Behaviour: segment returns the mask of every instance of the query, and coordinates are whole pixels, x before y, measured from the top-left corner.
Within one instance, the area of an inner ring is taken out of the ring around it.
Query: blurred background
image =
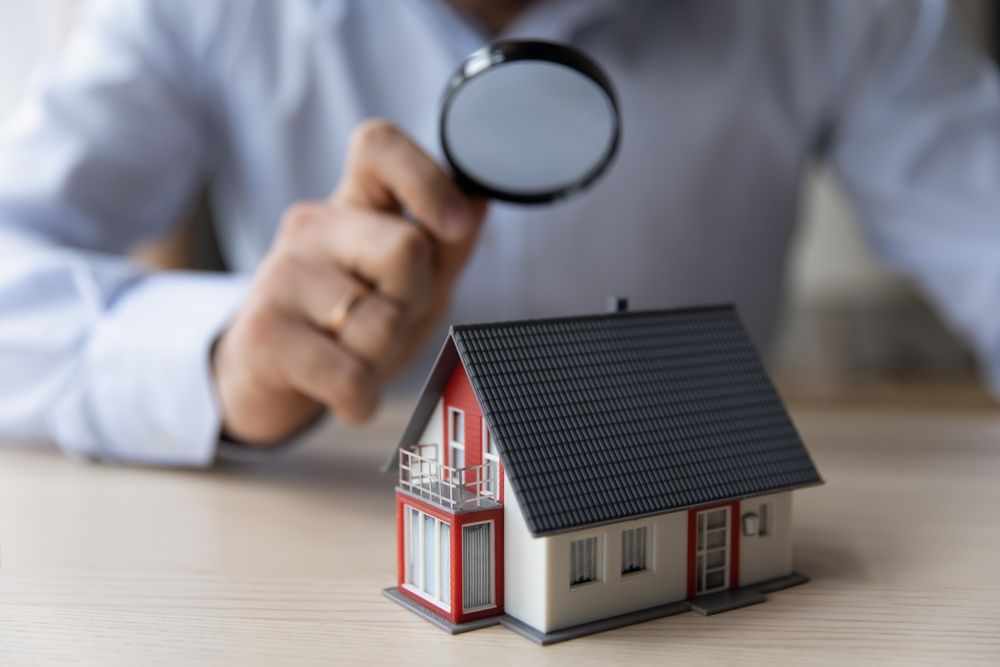
[[[996,403],[979,385],[973,360],[963,343],[944,326],[909,282],[880,266],[862,238],[849,206],[822,165],[810,168],[807,193],[803,201],[801,225],[794,245],[785,311],[779,337],[768,358],[786,397],[800,401],[870,402],[919,404],[923,403],[992,406]],[[9,113],[28,81],[34,67],[54,49],[72,23],[74,0],[0,0],[0,122]],[[142,251],[143,258],[161,265],[203,265],[212,258],[211,243],[199,229],[197,211],[177,236]],[[972,39],[995,54],[1000,36],[1000,10],[993,0],[952,0]]]

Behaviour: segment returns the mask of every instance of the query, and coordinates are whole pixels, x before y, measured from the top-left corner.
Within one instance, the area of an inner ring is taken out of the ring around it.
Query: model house
[[[688,610],[709,614],[765,600],[765,594],[807,580],[792,569],[792,490],[822,483],[733,307],[707,307],[453,327],[400,441],[396,505],[398,520],[398,583],[386,594],[452,633],[501,623],[543,644]]]

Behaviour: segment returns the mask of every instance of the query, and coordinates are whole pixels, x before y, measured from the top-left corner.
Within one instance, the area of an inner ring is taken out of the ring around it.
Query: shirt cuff
[[[199,273],[162,273],[148,275],[124,292],[96,328],[87,347],[79,390],[73,391],[55,412],[53,425],[58,441],[67,453],[103,459],[162,465],[207,466],[213,462],[220,433],[220,411],[209,363],[212,345],[243,299],[249,285],[249,276]]]

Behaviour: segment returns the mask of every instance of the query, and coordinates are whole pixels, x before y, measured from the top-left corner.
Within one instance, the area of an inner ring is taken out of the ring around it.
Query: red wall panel
[[[447,467],[452,465],[448,443],[451,439],[448,409],[452,407],[462,410],[465,415],[465,467],[480,466],[483,462],[482,450],[483,442],[483,423],[482,412],[463,365],[459,362],[456,366],[442,394],[443,406],[442,412],[444,441],[444,463]],[[501,464],[499,475],[499,501],[503,503],[504,472]]]
[[[444,410],[443,408],[444,430],[445,465],[451,466],[451,453],[448,447],[451,436],[448,414],[449,408],[457,408],[464,412],[465,431],[464,435],[466,468],[482,464],[482,435],[481,430],[482,414],[470,382],[462,364],[458,363],[455,368],[443,392]]]

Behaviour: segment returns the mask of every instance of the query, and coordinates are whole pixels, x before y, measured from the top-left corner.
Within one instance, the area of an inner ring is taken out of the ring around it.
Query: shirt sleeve
[[[35,79],[26,97],[0,135],[0,440],[55,441],[67,453],[109,460],[176,465],[205,465],[213,460],[219,432],[219,412],[209,368],[210,345],[242,299],[247,277],[175,272],[146,272],[123,256],[135,243],[166,234],[211,166],[211,139],[204,97],[200,94],[204,54],[193,38],[200,32],[188,24],[180,2],[147,0],[108,0],[91,4],[63,48]]]
[[[985,377],[995,392],[1000,393],[1000,86],[995,65],[971,45],[944,1],[933,0],[885,2],[865,42],[856,51],[855,60],[839,99],[842,106],[833,128],[829,154],[836,174],[855,204],[863,228],[874,246],[891,265],[915,279],[943,315],[977,352]]]

